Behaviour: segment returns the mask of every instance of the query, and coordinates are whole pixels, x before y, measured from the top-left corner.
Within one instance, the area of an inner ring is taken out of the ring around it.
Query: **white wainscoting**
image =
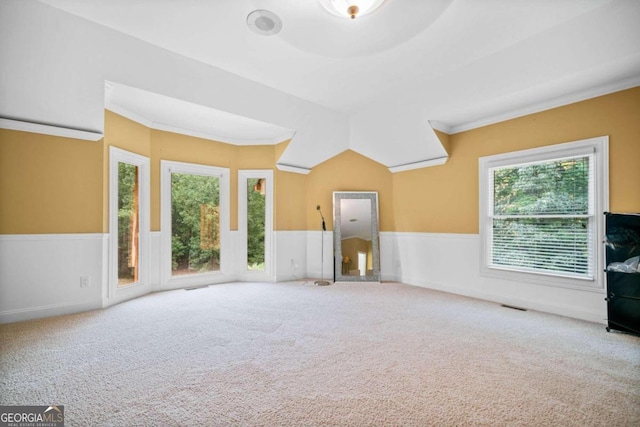
[[[0,235],[0,323],[5,323],[78,312],[101,308],[103,303],[103,281],[106,276],[104,253],[107,246],[108,234],[44,234],[40,235]],[[90,278],[88,287],[81,287],[82,276]]]
[[[308,235],[309,231],[274,231],[275,253],[275,280],[279,282],[303,279],[307,277],[307,247]]]
[[[161,283],[161,231],[151,231],[149,234],[149,272],[148,277],[151,291],[153,292],[162,290]]]
[[[597,322],[606,323],[605,291],[579,290],[522,282],[509,281],[480,276],[480,240],[478,235],[380,232],[381,278],[385,281],[395,281],[468,296],[500,303]],[[5,323],[96,309],[106,306],[108,234],[57,234],[53,235],[0,235],[0,322]],[[281,281],[321,278],[333,280],[333,233],[317,231],[276,231],[274,235],[275,257],[275,281]],[[160,232],[152,232],[150,238],[149,278],[152,292],[167,289],[161,282]],[[237,262],[230,258],[230,272],[221,281],[237,281]],[[229,255],[237,252],[236,233],[231,232]],[[89,276],[90,287],[80,287],[80,276]],[[323,235],[324,239],[324,271],[321,270],[320,255]],[[218,283],[209,279],[202,284]]]
[[[306,266],[307,277],[311,279],[319,279],[322,277],[326,280],[332,281],[334,268],[333,249],[333,231],[307,231],[306,254]]]
[[[401,277],[399,276],[400,266],[400,262],[397,258],[398,249],[397,248],[397,244],[396,233],[390,232],[379,232],[380,252],[380,272],[382,281],[392,281],[401,282]]]
[[[549,285],[503,280],[480,276],[480,235],[469,234],[395,233],[381,233],[382,276],[384,280],[395,280],[405,283],[496,302],[595,322],[604,323],[607,315],[604,290],[579,290],[553,286],[553,278],[549,277]]]

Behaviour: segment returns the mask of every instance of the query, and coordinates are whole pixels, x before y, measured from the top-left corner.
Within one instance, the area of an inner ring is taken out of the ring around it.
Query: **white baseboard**
[[[593,310],[585,310],[566,304],[554,304],[547,301],[541,301],[519,298],[512,295],[501,295],[483,292],[479,292],[463,288],[440,283],[429,282],[410,278],[404,278],[399,281],[409,285],[450,293],[502,304],[568,317],[584,320],[596,323],[607,324],[606,320],[599,311]]]
[[[218,273],[206,274],[193,274],[181,276],[175,276],[163,283],[161,291],[183,289],[193,287],[226,283],[230,283],[238,281],[238,275],[230,275],[217,272]]]
[[[65,314],[94,309],[102,307],[102,295],[104,275],[104,255],[106,235],[101,233],[72,234],[6,235],[0,235],[0,322],[10,322]],[[82,287],[80,278],[88,278],[88,286]]]
[[[45,306],[31,307],[22,309],[10,310],[0,312],[0,324],[18,322],[49,317],[59,316],[95,310],[102,309],[102,305],[101,302],[92,302],[94,303],[61,304]]]
[[[478,235],[382,232],[380,236],[381,270],[381,281],[394,281],[467,296],[600,323],[604,323],[606,316],[605,294],[490,278],[480,275],[480,240]],[[107,282],[108,234],[59,234],[55,235],[0,235],[0,322],[10,322],[96,309],[104,306],[104,292]],[[333,249],[331,232],[304,231],[278,231],[274,233],[275,272],[272,281],[288,281],[323,278],[333,280]],[[151,237],[150,272],[151,291],[177,289],[192,286],[229,282],[251,278],[233,271],[215,276],[170,280],[161,286],[159,241],[161,232],[152,232]],[[81,276],[89,276],[91,284],[88,288],[80,288]],[[322,235],[324,238],[324,266],[320,264]]]
[[[394,282],[403,283],[401,277],[394,275],[392,275],[381,273],[381,281],[384,282]]]
[[[386,267],[383,277],[395,278],[402,283],[434,289],[499,303],[519,306],[530,309],[604,324],[606,316],[606,306],[603,293],[595,293],[590,289],[581,290],[553,286],[549,283],[545,285],[517,281],[496,279],[480,275],[480,240],[478,235],[468,234],[401,233],[384,233],[382,248],[392,248],[386,251],[393,258],[382,263]]]

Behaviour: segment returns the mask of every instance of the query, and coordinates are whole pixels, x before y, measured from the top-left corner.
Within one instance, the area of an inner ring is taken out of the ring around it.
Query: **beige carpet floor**
[[[181,290],[153,294],[100,311],[0,326],[0,405],[65,405],[66,426],[566,426],[640,426],[640,338],[620,333],[607,333],[602,325],[530,311],[516,311],[496,304],[395,283],[340,283],[321,288],[302,281],[276,284],[240,283],[217,285],[191,291]]]

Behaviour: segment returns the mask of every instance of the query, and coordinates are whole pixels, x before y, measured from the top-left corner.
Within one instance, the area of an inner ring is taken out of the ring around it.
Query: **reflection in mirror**
[[[335,275],[337,281],[380,281],[379,260],[378,209],[377,192],[334,192],[334,233]]]

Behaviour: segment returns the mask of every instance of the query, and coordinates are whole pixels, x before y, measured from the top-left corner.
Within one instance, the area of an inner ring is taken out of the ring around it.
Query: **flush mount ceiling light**
[[[345,17],[353,19],[357,16],[360,17],[372,12],[382,4],[384,0],[319,0],[325,9],[336,16]]]
[[[265,10],[255,10],[248,14],[246,21],[249,28],[256,33],[262,35],[269,36],[277,34],[282,28],[282,22],[280,18],[272,12]]]

